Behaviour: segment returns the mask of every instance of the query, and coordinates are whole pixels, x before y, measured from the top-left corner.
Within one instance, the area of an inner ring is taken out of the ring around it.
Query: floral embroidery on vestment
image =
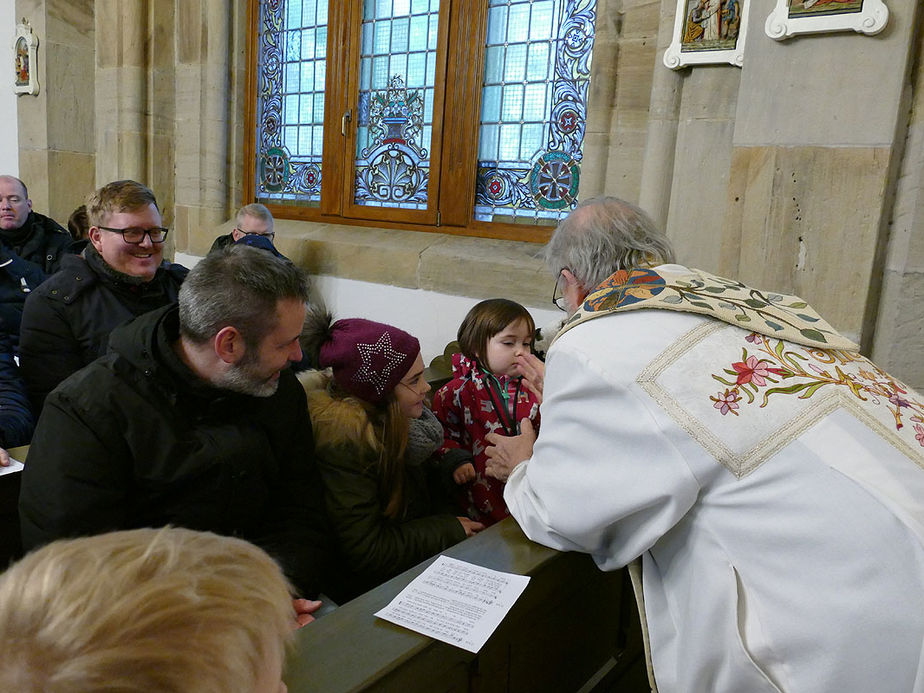
[[[905,426],[905,417],[913,426],[914,438],[919,446],[924,447],[924,406],[908,388],[864,357],[857,354],[839,350],[813,349],[794,345],[753,332],[743,338],[752,346],[742,346],[741,361],[733,362],[719,374],[712,373],[712,378],[725,387],[709,397],[715,409],[723,416],[731,414],[738,417],[740,406],[756,405],[762,408],[767,406],[772,396],[796,396],[803,400],[808,399],[821,389],[842,388],[860,401],[887,408],[893,416],[896,431],[900,432]]]
[[[804,301],[796,296],[758,290],[737,281],[724,278],[698,270],[684,268],[681,274],[666,270],[637,268],[617,271],[596,287],[586,298],[582,306],[566,323],[558,336],[577,324],[609,312],[652,308],[703,314],[757,333],[809,346],[857,351],[857,346],[840,335]]]

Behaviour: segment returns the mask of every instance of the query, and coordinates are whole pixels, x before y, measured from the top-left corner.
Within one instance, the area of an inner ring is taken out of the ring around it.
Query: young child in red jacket
[[[528,417],[538,430],[540,398],[524,380],[517,358],[530,354],[535,328],[533,319],[527,309],[513,301],[497,298],[480,302],[471,309],[460,326],[458,336],[461,352],[453,355],[453,379],[439,390],[433,398],[432,408],[444,429],[443,455],[453,463],[452,479],[459,488],[458,497],[463,510],[471,518],[487,526],[509,515],[503,499],[504,483],[485,475],[487,435],[493,431],[512,436],[519,432],[519,421]]]

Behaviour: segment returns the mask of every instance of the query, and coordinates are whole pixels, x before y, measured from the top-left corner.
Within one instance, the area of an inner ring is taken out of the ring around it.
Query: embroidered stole
[[[810,347],[858,352],[858,346],[841,335],[802,299],[796,296],[754,289],[740,282],[712,275],[703,271],[676,266],[663,266],[655,269],[639,268],[618,271],[602,282],[588,295],[580,308],[564,325],[555,338],[582,322],[616,312],[643,309],[660,309],[703,314],[749,331]]]

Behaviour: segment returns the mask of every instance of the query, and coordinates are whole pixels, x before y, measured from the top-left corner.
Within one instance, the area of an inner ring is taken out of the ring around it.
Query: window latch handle
[[[347,137],[347,127],[351,120],[351,111],[349,110],[343,114],[341,121],[341,133],[343,137]]]

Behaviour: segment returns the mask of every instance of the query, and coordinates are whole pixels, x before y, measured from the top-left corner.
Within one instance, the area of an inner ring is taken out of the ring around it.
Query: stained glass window
[[[564,217],[576,205],[584,140],[587,95],[596,6],[596,0],[489,0],[488,21],[474,214],[477,220],[552,223]]]
[[[436,77],[436,59],[439,0],[365,0],[362,25],[354,184],[354,202],[359,205],[416,209],[427,209],[434,92]]]
[[[320,197],[326,65],[328,0],[265,0],[259,4],[258,74],[256,198],[265,201],[297,201],[302,204],[318,204]]]
[[[597,0],[251,0],[257,11],[256,55],[249,74],[256,89],[257,105],[247,113],[255,135],[252,167],[247,173],[256,201],[314,209],[295,216],[316,219],[358,219],[429,227],[448,226],[482,235],[515,238],[541,238],[547,229],[524,230],[520,224],[552,226],[576,205],[580,178]],[[471,65],[471,58],[483,55],[483,64]]]

